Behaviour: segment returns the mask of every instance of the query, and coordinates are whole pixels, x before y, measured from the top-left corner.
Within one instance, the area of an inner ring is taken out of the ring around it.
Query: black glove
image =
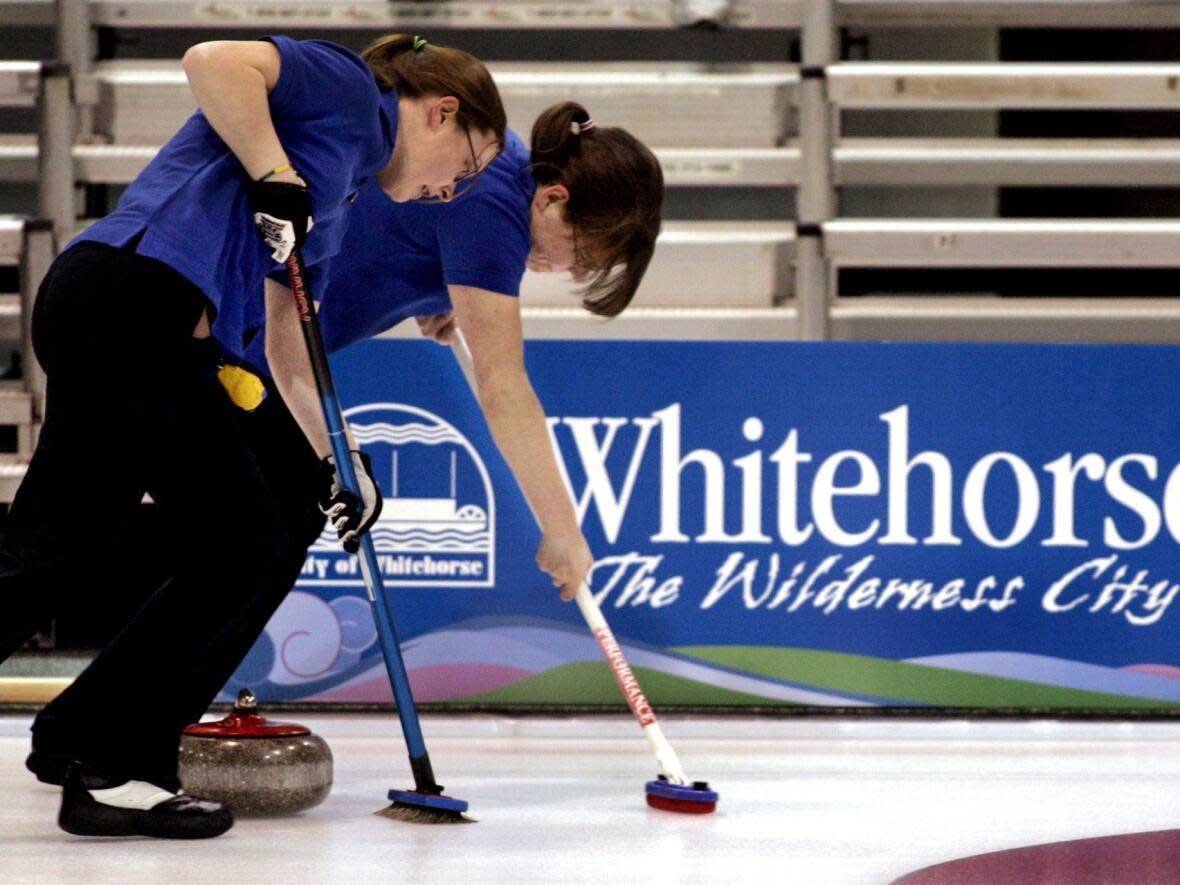
[[[361,493],[361,501],[351,492],[342,488],[334,457],[330,455],[322,460],[325,477],[325,494],[321,495],[320,508],[327,516],[347,552],[356,553],[359,548],[359,536],[373,525],[381,513],[383,502],[382,494],[372,472],[371,460],[366,453],[353,450],[351,454],[353,467]]]
[[[250,203],[255,223],[272,252],[275,261],[284,264],[294,248],[303,245],[313,225],[309,195],[306,186],[293,183],[266,180],[251,183],[249,193]]]

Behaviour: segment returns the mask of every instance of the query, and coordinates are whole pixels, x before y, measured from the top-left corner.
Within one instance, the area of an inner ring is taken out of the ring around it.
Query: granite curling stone
[[[328,796],[333,782],[333,758],[327,743],[303,725],[270,721],[259,714],[254,696],[247,688],[241,692],[231,714],[220,721],[201,723],[185,728],[180,739],[179,774],[185,793],[225,803],[238,816],[273,816],[293,814],[316,806]]]

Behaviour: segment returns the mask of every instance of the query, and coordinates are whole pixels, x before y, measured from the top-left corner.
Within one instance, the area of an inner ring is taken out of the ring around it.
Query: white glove
[[[268,180],[253,183],[249,192],[254,221],[277,263],[285,263],[294,248],[303,245],[313,225],[310,200],[306,186],[288,182]]]
[[[360,503],[354,494],[342,487],[334,456],[330,455],[323,460],[327,484],[326,494],[321,496],[320,509],[324,512],[347,552],[357,553],[360,535],[371,527],[380,515],[383,505],[382,493],[372,473],[371,461],[366,453],[354,450],[351,454],[353,467],[360,490]]]

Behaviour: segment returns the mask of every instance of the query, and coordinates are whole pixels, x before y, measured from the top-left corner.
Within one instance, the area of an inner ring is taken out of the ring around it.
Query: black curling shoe
[[[67,770],[58,822],[60,827],[71,834],[85,836],[146,836],[158,838],[195,839],[215,837],[229,830],[234,822],[231,812],[219,803],[170,792],[143,781],[115,781],[92,772],[74,761]]]
[[[66,771],[70,762],[69,757],[56,755],[38,751],[34,749],[28,756],[25,763],[27,769],[34,774],[40,782],[61,787],[65,781]]]

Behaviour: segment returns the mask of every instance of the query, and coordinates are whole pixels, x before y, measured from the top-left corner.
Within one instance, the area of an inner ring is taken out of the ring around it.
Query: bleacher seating
[[[686,148],[773,148],[787,138],[797,74],[784,66],[750,66],[719,72],[688,65],[641,65],[550,63],[514,64],[491,63],[490,67],[504,100],[510,126],[526,137],[540,111],[560,100],[582,100],[604,122],[625,127],[648,144]],[[179,128],[196,107],[179,63],[137,62],[106,62],[95,68],[99,87],[96,132],[111,143],[123,145],[160,144]]]
[[[1179,222],[1155,220],[842,217],[838,196],[843,190],[1025,186],[1180,187],[1180,138],[1019,139],[940,133],[842,132],[848,114],[906,117],[943,109],[987,114],[1010,109],[1180,110],[1180,64],[1020,64],[996,62],[843,61],[835,54],[837,28],[1102,27],[1180,28],[1180,4],[1132,0],[735,0],[726,28],[776,30],[786,42],[801,36],[802,63],[670,61],[521,62],[494,58],[490,64],[505,98],[511,125],[526,134],[538,110],[564,97],[584,100],[601,122],[624,125],[653,145],[672,187],[717,201],[732,187],[784,193],[781,216],[770,220],[679,217],[669,220],[644,286],[630,311],[608,324],[579,310],[568,281],[528,276],[523,300],[526,334],[537,337],[792,339],[806,337],[998,340],[1171,341],[1180,333],[1180,301],[1163,298],[998,298],[985,295],[845,295],[838,290],[840,271],[896,267],[1180,267]],[[238,35],[275,31],[372,33],[423,29],[444,39],[449,28],[527,30],[542,41],[551,30],[655,30],[671,26],[669,3],[645,0],[389,2],[120,0],[0,0],[0,20],[15,26],[56,24],[82,122],[72,152],[40,162],[34,135],[0,135],[0,179],[118,186],[131,181],[194,107],[177,60],[91,61],[86,52],[92,29],[184,28]],[[0,102],[29,106],[38,92],[40,66],[32,62],[0,62]],[[18,298],[5,292],[0,295],[0,336],[24,333]],[[0,225],[0,249],[17,248],[27,239],[20,218]],[[0,422],[25,418],[14,399],[0,402]],[[66,202],[60,191],[42,211],[61,221]],[[23,261],[20,252],[0,252],[0,262]],[[9,482],[0,461],[0,498]],[[785,190],[796,190],[796,213]]]

